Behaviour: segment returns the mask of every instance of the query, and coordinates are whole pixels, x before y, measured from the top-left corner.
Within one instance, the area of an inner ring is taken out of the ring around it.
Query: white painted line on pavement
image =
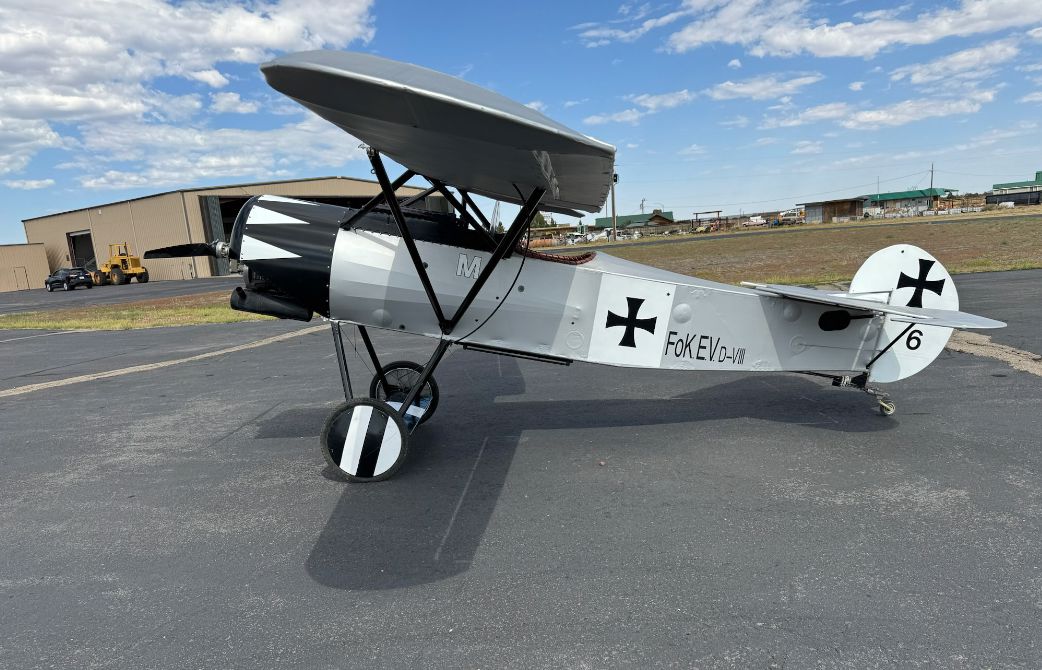
[[[301,330],[270,337],[252,342],[214,351],[183,358],[146,364],[63,379],[27,385],[10,389],[0,390],[0,398],[20,395],[42,390],[136,373],[150,371],[184,363],[202,360],[240,351],[251,349],[286,340],[326,329],[327,325],[320,325]]]
[[[30,339],[55,335],[59,335],[71,333],[76,333],[89,332],[86,330],[66,330],[64,331],[57,331],[34,335],[29,336],[25,336],[3,340],[0,340],[0,344],[5,343],[27,339]]]

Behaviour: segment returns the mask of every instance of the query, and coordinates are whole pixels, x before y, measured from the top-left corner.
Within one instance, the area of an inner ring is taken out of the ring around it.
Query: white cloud
[[[903,125],[930,118],[977,113],[984,104],[992,101],[996,95],[994,91],[984,90],[953,98],[924,98],[903,101],[892,105],[871,110],[862,110],[851,113],[840,121],[841,126],[852,129],[877,129],[882,127]]]
[[[866,82],[860,81],[853,81],[848,86],[849,90],[857,92],[862,90]]]
[[[756,147],[760,147],[769,146],[778,143],[778,139],[774,137],[760,137],[754,142],[752,146]]]
[[[258,63],[279,52],[328,47],[344,47],[354,41],[370,41],[374,32],[369,0],[348,0],[331,4],[318,0],[259,0],[246,4],[228,0],[185,2],[170,0],[96,0],[86,3],[70,3],[63,0],[15,0],[0,4],[0,153],[6,157],[0,172],[20,171],[40,149],[74,145],[83,127],[103,118],[114,124],[134,120],[147,124],[192,120],[204,107],[196,93],[172,94],[159,89],[160,77],[173,77],[212,88],[223,88],[231,82],[216,68],[219,63]],[[72,139],[58,137],[52,122],[59,122]]]
[[[210,109],[216,113],[228,113],[249,114],[256,113],[259,108],[258,102],[250,101],[243,101],[237,92],[220,92],[211,94],[211,104]]]
[[[54,185],[55,180],[49,179],[28,180],[6,180],[2,183],[9,188],[23,190],[36,190],[50,187]]]
[[[1042,103],[1042,91],[1038,91],[1027,95],[1019,99],[1018,102],[1023,103],[1031,103],[1035,102]]]
[[[1025,136],[1035,135],[1038,124],[1033,122],[1022,122],[1011,128],[993,129],[982,133],[965,141],[940,147],[933,147],[928,150],[913,150],[901,152],[875,153],[857,155],[832,162],[831,166],[835,168],[850,168],[872,163],[914,160],[919,159],[935,159],[942,156],[977,150],[995,145],[1002,141]]]
[[[891,80],[898,81],[906,79],[912,84],[919,85],[952,79],[969,80],[981,79],[995,72],[994,66],[1007,62],[1017,56],[1020,51],[1014,40],[1008,39],[998,41],[978,47],[962,50],[926,63],[912,64],[895,69],[891,74]]]
[[[1017,67],[1016,70],[1026,72],[1033,72],[1042,71],[1042,63],[1036,63]]]
[[[766,118],[761,126],[766,129],[784,127],[794,127],[826,120],[840,119],[850,114],[853,108],[847,103],[838,102],[820,105],[809,108],[795,114],[783,117]]]
[[[187,77],[204,83],[214,88],[221,88],[229,84],[229,80],[216,69],[210,68],[211,69],[202,70],[186,73]]]
[[[684,89],[679,91],[660,94],[636,94],[625,96],[626,100],[639,106],[624,110],[620,112],[599,114],[586,117],[584,123],[595,125],[610,123],[627,123],[636,124],[645,116],[686,104],[697,98],[696,94]]]
[[[799,126],[817,122],[831,120],[848,129],[869,130],[903,125],[931,118],[978,113],[984,104],[994,101],[996,90],[975,90],[955,96],[935,96],[907,100],[874,109],[858,109],[846,103],[838,102],[815,106],[790,115],[766,118],[760,127],[764,129]]]
[[[542,113],[547,109],[547,105],[544,102],[537,100],[529,102],[525,104],[525,106]]]
[[[654,113],[666,109],[670,109],[693,101],[697,96],[686,89],[662,94],[644,94],[627,96],[627,100],[631,101],[644,108],[650,113]]]
[[[619,28],[607,24],[591,23],[582,24],[572,27],[580,31],[579,36],[584,45],[588,47],[596,47],[605,46],[614,42],[632,42],[642,37],[652,30],[671,24],[687,15],[687,10],[681,10],[668,13],[660,17],[641,20],[628,19],[629,27]],[[639,17],[643,19],[643,14]]]
[[[820,141],[798,141],[790,153],[799,155],[806,154],[818,154],[823,152],[823,143]]]
[[[727,66],[732,69],[739,69],[742,67],[742,63],[739,59],[735,58],[728,62]]]
[[[740,115],[731,119],[724,120],[719,122],[719,125],[727,127],[744,128],[748,126],[750,121],[746,116]]]
[[[887,9],[881,9],[872,11],[855,13],[853,17],[866,21],[886,20],[895,18],[909,9],[911,5],[904,5],[899,7]]]
[[[270,130],[204,129],[176,125],[147,123],[137,120],[91,124],[84,136],[82,153],[72,166],[83,172],[78,178],[84,188],[123,188],[140,186],[163,187],[234,178],[267,179],[288,177],[303,166],[310,171],[321,168],[339,169],[346,161],[364,158],[353,142],[347,142],[343,131],[315,116],[308,116],[302,121]]]
[[[815,72],[787,78],[783,75],[776,74],[760,76],[736,82],[728,81],[716,85],[706,91],[709,96],[715,100],[724,100],[742,98],[757,100],[775,99],[798,93],[801,89],[824,79],[823,75]]]
[[[708,44],[720,43],[745,46],[755,56],[790,56],[804,53],[822,57],[873,57],[883,50],[898,45],[926,45],[953,36],[967,37],[1041,23],[1037,0],[959,0],[954,6],[934,7],[906,19],[898,17],[910,7],[863,12],[846,21],[834,22],[815,16],[820,4],[805,0],[685,0],[680,8],[620,29],[604,24],[584,24],[580,37],[589,46],[602,46],[618,41],[631,42],[658,28],[684,22],[683,26],[665,39],[666,49],[680,54]],[[1042,28],[1035,28],[1027,34],[1042,40]]]
[[[44,121],[25,119],[5,119],[0,116],[0,156],[4,156],[0,163],[0,175],[16,173],[24,169],[37,151],[48,148],[62,148],[70,146],[70,141],[65,140]]]
[[[609,114],[599,114],[586,117],[582,122],[592,125],[600,125],[610,123],[627,123],[636,124],[646,113],[634,108],[623,111]]]
[[[584,98],[579,100],[569,100],[563,103],[564,108],[571,108],[588,102],[588,98]]]
[[[687,156],[691,156],[704,155],[706,151],[705,147],[697,144],[693,144],[677,152],[680,155]]]

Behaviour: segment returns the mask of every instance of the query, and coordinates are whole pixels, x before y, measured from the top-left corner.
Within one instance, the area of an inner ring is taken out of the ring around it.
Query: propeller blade
[[[144,255],[144,259],[185,258],[199,256],[207,256],[216,257],[217,253],[213,245],[202,243],[192,243],[188,244],[175,245],[146,251]]]

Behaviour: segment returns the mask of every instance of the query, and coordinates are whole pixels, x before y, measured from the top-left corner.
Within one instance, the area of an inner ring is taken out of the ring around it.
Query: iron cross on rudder
[[[610,310],[607,315],[606,328],[623,326],[626,330],[618,346],[636,348],[635,330],[639,328],[654,335],[657,317],[643,318],[637,318],[640,308],[645,301],[643,298],[627,297],[628,313],[626,317],[622,317]]]
[[[934,260],[924,259],[919,259],[919,273],[917,278],[913,278],[902,272],[899,277],[897,285],[897,289],[909,287],[914,287],[914,292],[910,301],[906,306],[921,308],[924,289],[932,292],[940,296],[942,292],[946,280],[942,278],[937,280],[927,280],[928,275],[935,262]]]

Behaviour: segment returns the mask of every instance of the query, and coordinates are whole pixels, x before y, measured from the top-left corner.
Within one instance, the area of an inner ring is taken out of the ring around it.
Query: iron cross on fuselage
[[[625,318],[609,311],[607,315],[606,328],[621,326],[627,328],[618,346],[635,348],[635,329],[639,328],[654,335],[657,317],[639,319],[637,316],[641,306],[646,300],[642,298],[627,297],[628,313]]]
[[[924,289],[932,292],[941,295],[946,280],[942,278],[937,280],[927,280],[927,277],[935,261],[926,259],[919,259],[919,273],[918,278],[913,278],[902,272],[899,277],[896,289],[910,287],[914,287],[914,292],[910,301],[906,306],[922,308],[922,298]]]

